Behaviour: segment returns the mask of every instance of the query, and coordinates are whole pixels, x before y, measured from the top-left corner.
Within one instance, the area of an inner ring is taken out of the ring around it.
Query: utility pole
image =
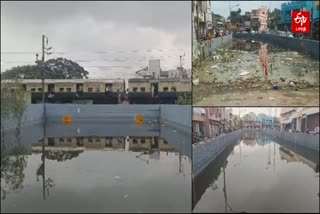
[[[41,63],[40,67],[42,72],[42,94],[43,112],[43,130],[42,149],[42,153],[43,171],[43,197],[44,201],[46,199],[45,196],[45,145],[46,127],[46,116],[45,97],[45,91],[44,82],[45,74],[44,76],[45,64],[45,54],[49,55],[53,53],[51,52],[46,52],[47,49],[47,51],[53,48],[50,47],[48,48],[45,47],[45,38],[46,40],[46,44],[48,44],[48,38],[44,35],[42,35],[42,54]],[[36,54],[37,60],[36,62],[39,63],[38,58],[38,54]]]

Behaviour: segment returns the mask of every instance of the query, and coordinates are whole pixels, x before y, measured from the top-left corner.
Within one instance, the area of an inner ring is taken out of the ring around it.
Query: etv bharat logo
[[[295,33],[309,33],[310,31],[310,13],[307,11],[303,11],[297,12],[299,11],[293,11],[292,14],[292,32]]]

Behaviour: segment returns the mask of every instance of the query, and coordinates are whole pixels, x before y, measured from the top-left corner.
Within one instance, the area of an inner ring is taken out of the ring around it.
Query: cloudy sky
[[[266,108],[262,107],[247,107],[243,108],[243,107],[241,108],[231,108],[233,114],[239,115],[239,109],[240,111],[240,115],[241,117],[251,112],[255,113],[257,115],[261,113],[275,117],[279,117],[281,112],[281,107],[270,107]]]
[[[53,47],[55,53],[46,58],[64,57],[77,62],[89,72],[91,78],[101,77],[105,78],[112,77],[117,78],[132,77],[137,70],[148,65],[148,59],[161,58],[161,69],[175,69],[179,64],[179,55],[185,54],[184,61],[184,67],[191,68],[191,3],[174,1],[155,2],[55,2],[1,2],[1,72],[16,65],[34,64],[35,58],[35,53],[41,53],[41,35],[45,34],[49,39],[49,46]]]
[[[250,11],[259,7],[262,6],[270,7],[272,12],[274,8],[282,9],[281,8],[281,4],[290,1],[211,1],[212,9],[213,12],[221,15],[225,18],[229,17],[230,12],[229,7],[229,3],[232,10],[237,10],[239,7],[241,10],[241,14],[243,15],[246,11]],[[237,7],[232,7],[236,5],[239,4],[239,6]]]

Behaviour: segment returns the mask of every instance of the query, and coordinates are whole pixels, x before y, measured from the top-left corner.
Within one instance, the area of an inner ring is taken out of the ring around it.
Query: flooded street
[[[229,105],[228,99],[232,100],[236,99],[227,95],[235,93],[237,98],[241,100],[237,105],[246,106],[256,105],[257,99],[260,105],[301,105],[307,102],[308,104],[313,105],[319,104],[317,97],[319,96],[319,61],[313,59],[303,54],[293,51],[289,51],[264,43],[252,40],[250,41],[234,39],[229,47],[216,49],[207,60],[193,69],[193,78],[194,84],[193,91],[194,105],[211,105],[218,102],[220,106]],[[298,100],[287,100],[287,93],[294,93]],[[247,94],[253,95],[248,99]]]
[[[280,142],[275,142],[270,138],[258,132],[244,134],[235,145],[227,147],[214,162],[210,164],[203,174],[198,177],[195,184],[195,204],[193,212],[301,212],[319,212],[319,153],[301,146],[290,143]]]

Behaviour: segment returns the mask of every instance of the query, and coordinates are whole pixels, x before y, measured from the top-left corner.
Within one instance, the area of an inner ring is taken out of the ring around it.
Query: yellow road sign
[[[63,124],[66,125],[71,125],[73,121],[73,120],[72,116],[64,116],[63,119]]]
[[[139,115],[135,115],[135,124],[138,125],[144,125],[144,115],[138,114]]]

